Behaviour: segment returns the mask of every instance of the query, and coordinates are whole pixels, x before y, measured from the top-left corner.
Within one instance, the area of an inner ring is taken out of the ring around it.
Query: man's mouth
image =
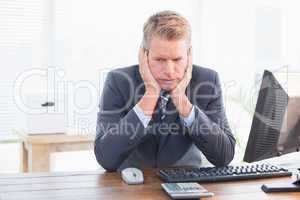
[[[173,79],[161,79],[161,81],[163,84],[167,84],[168,85],[173,84],[175,80]]]

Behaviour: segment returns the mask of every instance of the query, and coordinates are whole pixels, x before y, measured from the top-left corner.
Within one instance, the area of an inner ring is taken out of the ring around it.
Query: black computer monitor
[[[260,89],[255,111],[253,118],[251,129],[244,157],[244,162],[254,162],[292,152],[299,151],[300,143],[300,98],[290,98],[271,72],[267,71],[264,71],[263,77]]]

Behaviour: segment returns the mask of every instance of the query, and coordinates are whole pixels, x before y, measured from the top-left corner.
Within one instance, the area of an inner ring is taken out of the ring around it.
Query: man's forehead
[[[187,50],[187,45],[185,40],[184,39],[180,40],[169,40],[153,38],[150,43],[150,47],[149,50],[153,56],[162,57],[180,57],[186,54]]]

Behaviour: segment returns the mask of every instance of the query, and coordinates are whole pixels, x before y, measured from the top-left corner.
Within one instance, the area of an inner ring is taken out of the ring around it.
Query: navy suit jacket
[[[229,164],[234,155],[235,141],[228,124],[224,109],[219,78],[217,73],[213,70],[193,65],[192,76],[191,80],[186,90],[187,97],[194,106],[195,110],[195,119],[189,128],[184,126],[178,112],[171,99],[169,101],[167,105],[167,113],[163,123],[158,122],[152,119],[146,129],[133,109],[145,92],[144,84],[139,72],[139,65],[132,66],[113,70],[107,76],[103,91],[98,113],[95,144],[94,147],[96,158],[100,165],[109,171],[121,170],[127,167],[147,168],[152,167],[191,166],[201,166],[201,152],[210,162],[216,166],[223,166]],[[161,134],[158,141],[156,134]]]

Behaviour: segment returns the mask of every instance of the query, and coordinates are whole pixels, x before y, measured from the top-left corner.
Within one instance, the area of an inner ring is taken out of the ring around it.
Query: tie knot
[[[167,91],[161,91],[160,95],[161,101],[163,101],[168,102],[170,95]]]

